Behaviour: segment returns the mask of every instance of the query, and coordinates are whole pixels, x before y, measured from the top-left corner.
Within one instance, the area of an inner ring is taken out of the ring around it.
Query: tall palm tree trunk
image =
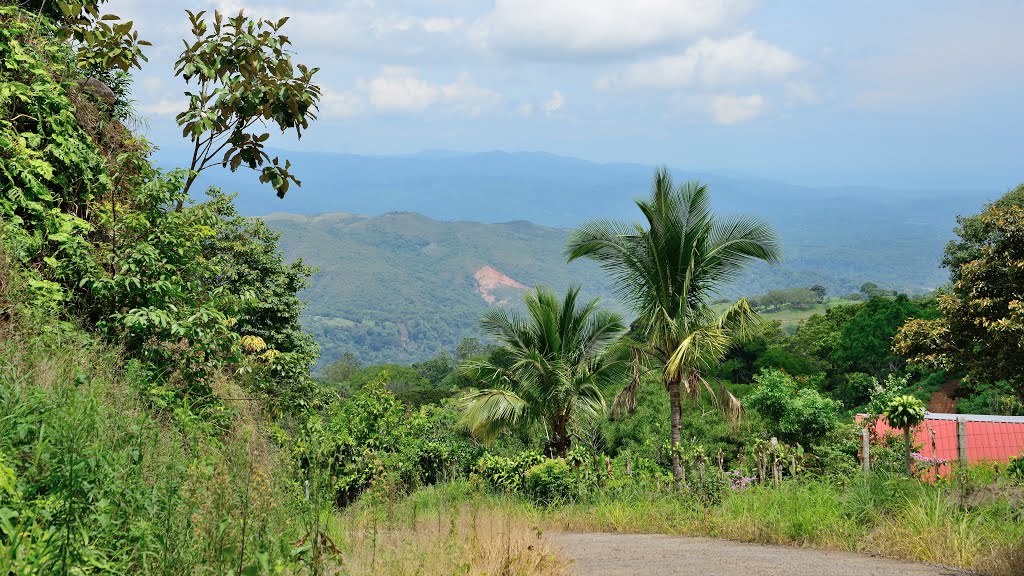
[[[667,390],[670,400],[671,422],[671,458],[674,480],[677,488],[680,488],[683,477],[683,469],[679,451],[681,443],[681,411],[680,382],[678,378],[673,378],[668,381]]]
[[[548,456],[552,458],[565,458],[571,445],[571,438],[568,432],[568,419],[567,415],[563,415],[552,421],[552,435],[547,444],[546,451]]]

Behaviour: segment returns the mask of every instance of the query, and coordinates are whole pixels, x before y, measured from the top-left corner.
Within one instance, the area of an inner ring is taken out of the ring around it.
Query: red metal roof
[[[1012,457],[1024,454],[1024,417],[1011,417],[984,415],[968,415],[927,413],[923,423],[912,429],[912,437],[921,457],[932,459],[936,458],[946,461],[954,461],[958,459],[956,427],[958,418],[964,418],[966,429],[968,462],[1006,462]],[[902,434],[900,430],[892,429],[881,417],[872,428],[877,435]],[[867,415],[857,415],[857,421],[861,422]],[[934,445],[932,438],[934,432]]]

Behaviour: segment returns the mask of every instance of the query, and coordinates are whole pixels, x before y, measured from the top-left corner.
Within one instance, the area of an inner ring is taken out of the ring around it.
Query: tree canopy
[[[959,219],[960,225],[956,231],[960,239],[949,244],[943,263],[950,267],[953,284],[951,291],[938,297],[939,318],[931,320],[911,320],[901,328],[894,342],[894,348],[913,362],[966,371],[971,380],[981,382],[1007,381],[1020,397],[1024,397],[1024,296],[1024,184],[988,206],[979,215]]]

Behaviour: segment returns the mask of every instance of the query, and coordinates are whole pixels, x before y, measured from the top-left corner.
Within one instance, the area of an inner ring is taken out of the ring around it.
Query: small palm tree
[[[463,413],[461,421],[476,437],[488,441],[510,428],[543,425],[547,435],[546,452],[551,456],[564,456],[571,445],[571,427],[578,416],[603,414],[606,408],[602,390],[621,381],[627,364],[617,343],[625,328],[620,314],[597,309],[598,298],[578,306],[579,287],[571,287],[561,300],[553,291],[539,287],[524,297],[527,313],[525,318],[516,312],[498,308],[488,311],[481,322],[484,332],[501,346],[510,360],[499,363],[488,360],[471,360],[460,365],[461,372],[488,387],[465,394],[459,403]]]
[[[910,433],[911,429],[919,424],[924,420],[925,412],[925,405],[918,399],[909,395],[901,395],[892,399],[885,409],[884,416],[891,427],[901,429],[904,435],[906,469],[908,476],[912,476],[911,440]]]
[[[721,314],[715,314],[710,302],[750,260],[777,262],[780,257],[780,249],[773,229],[760,219],[744,216],[728,218],[715,217],[711,209],[708,188],[692,181],[675,188],[666,168],[655,173],[650,199],[636,201],[646,220],[646,225],[599,221],[585,224],[571,235],[566,251],[569,260],[586,257],[596,260],[615,279],[619,295],[639,313],[633,332],[645,355],[654,358],[661,365],[663,382],[670,397],[673,473],[678,483],[683,472],[678,453],[681,437],[681,393],[697,396],[710,387],[703,376],[707,369],[721,361],[735,338],[744,337],[757,324],[758,318],[743,299]],[[716,395],[720,406],[728,408],[738,417],[739,403],[722,386]],[[616,399],[628,402],[637,389],[638,377]]]

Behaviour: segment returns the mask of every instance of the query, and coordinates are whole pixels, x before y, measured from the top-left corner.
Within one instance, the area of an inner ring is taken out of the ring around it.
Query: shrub
[[[1006,471],[1007,476],[1013,480],[1020,483],[1024,483],[1024,454],[1011,458],[1007,464]]]
[[[536,465],[545,461],[544,457],[535,451],[525,451],[516,456],[510,457],[504,457],[487,454],[481,457],[477,462],[476,471],[484,481],[487,487],[496,491],[512,494],[521,492],[526,471]]]
[[[838,424],[839,403],[822,395],[810,388],[801,388],[798,383],[781,371],[767,370],[755,376],[755,381],[758,385],[745,399],[746,405],[759,413],[762,417],[766,432],[782,441],[792,444],[810,444],[822,438]]]
[[[572,471],[563,459],[549,459],[541,463],[534,465],[526,471],[524,478],[525,493],[535,503],[545,506],[570,499],[575,485],[575,478]]]

